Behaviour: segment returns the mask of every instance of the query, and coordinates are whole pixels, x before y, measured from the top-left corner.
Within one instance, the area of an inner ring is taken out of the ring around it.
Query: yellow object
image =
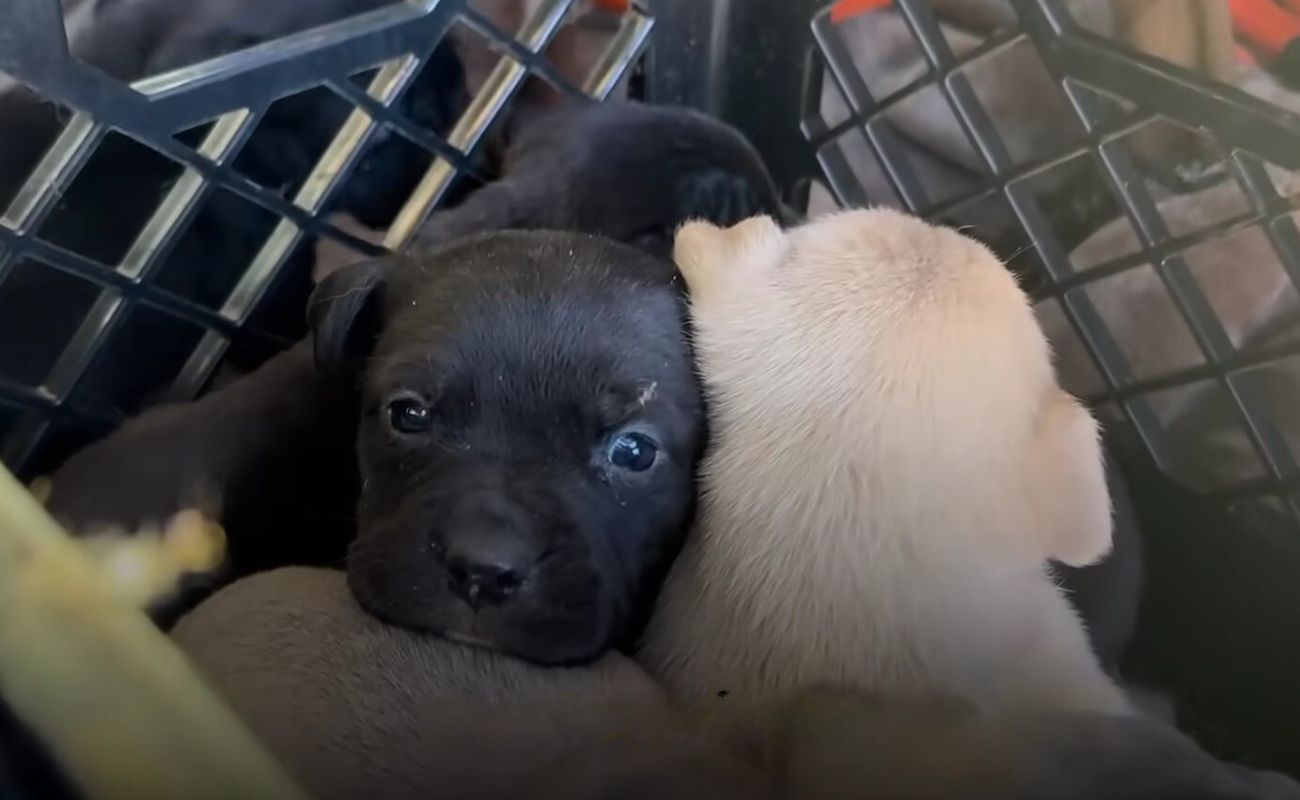
[[[137,608],[133,608],[87,555],[88,551],[66,535],[25,488],[0,467],[0,689],[6,702],[37,736],[87,800],[307,800],[305,795],[226,706],[214,697],[179,652]],[[181,518],[160,535],[158,544],[172,565],[209,563],[208,534],[197,535],[193,518]]]
[[[225,532],[218,524],[207,519],[198,511],[181,511],[162,529],[150,528],[132,533],[121,531],[99,532],[79,540],[93,560],[101,569],[108,584],[120,597],[136,606],[146,606],[171,594],[185,575],[208,572],[216,568],[225,555]]]

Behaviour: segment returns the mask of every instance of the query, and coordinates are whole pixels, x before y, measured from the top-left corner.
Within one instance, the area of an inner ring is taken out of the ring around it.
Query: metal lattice
[[[1300,454],[1291,450],[1251,384],[1249,371],[1300,354],[1296,340],[1249,347],[1235,343],[1187,265],[1187,254],[1195,247],[1246,231],[1261,231],[1294,287],[1300,287],[1300,243],[1295,214],[1300,198],[1278,190],[1274,175],[1300,167],[1300,118],[1240,91],[1213,83],[1172,65],[1137,54],[1075,23],[1057,0],[1010,0],[1014,22],[958,56],[929,5],[921,0],[895,0],[923,71],[876,96],[828,10],[812,23],[817,50],[811,63],[802,127],[838,204],[894,203],[924,217],[951,221],[955,211],[994,203],[1006,208],[1024,246],[1002,256],[1030,256],[1033,262],[1032,292],[1038,301],[1058,302],[1105,381],[1089,399],[1101,409],[1119,409],[1162,468],[1171,464],[1171,436],[1152,406],[1160,392],[1197,383],[1209,384],[1225,394],[1263,468],[1259,477],[1211,489],[1228,498],[1267,496],[1300,519]],[[1171,122],[1211,144],[1245,199],[1234,213],[1191,230],[1172,230],[1129,148],[1131,135],[1154,122]],[[1062,96],[1079,134],[1043,154],[1013,153],[995,117],[969,81],[969,70],[1017,47],[1031,48]],[[1193,364],[1137,375],[1088,294],[1099,282],[1143,268],[1153,268],[1165,298],[1190,333],[1199,356]],[[1133,251],[1084,269],[1071,261],[1071,247],[1047,213],[1034,180],[1072,161],[1087,166],[1117,217],[1129,220],[1135,239]],[[938,92],[978,167],[969,187],[955,196],[935,197],[913,166],[889,118],[924,92]],[[860,161],[871,160],[894,196],[884,199],[866,192]],[[817,91],[826,72],[832,79],[839,113],[829,114]],[[863,140],[856,159],[839,145],[847,135]],[[1300,408],[1300,395],[1289,399]]]
[[[202,389],[235,336],[265,337],[250,326],[250,319],[296,249],[309,238],[334,241],[359,252],[374,253],[377,248],[332,224],[327,211],[366,148],[382,129],[429,153],[429,168],[384,234],[383,248],[401,248],[444,197],[458,176],[471,172],[470,162],[493,124],[530,74],[568,95],[603,99],[619,82],[646,44],[654,20],[639,10],[627,16],[581,87],[566,83],[543,55],[575,0],[544,0],[512,36],[461,0],[412,0],[126,85],[71,56],[59,0],[8,0],[0,6],[0,90],[9,78],[69,112],[65,126],[0,216],[0,288],[17,267],[51,270],[94,288],[83,318],[51,367],[30,384],[0,374],[0,428],[3,462],[20,473],[50,434],[61,425],[106,427],[114,415],[70,402],[81,382],[117,334],[131,309],[142,306],[197,327],[201,334],[185,354],[167,396],[189,398]],[[118,261],[106,264],[43,239],[39,230],[106,138],[122,136],[177,164],[178,175]],[[216,192],[228,193],[265,213],[272,223],[259,249],[217,308],[209,308],[156,285],[157,268],[192,222],[201,203]],[[322,86],[349,105],[350,112],[295,193],[286,195],[250,180],[232,166],[258,123],[275,101]],[[500,60],[445,137],[414,123],[394,107],[454,25],[473,31],[496,51]],[[195,147],[183,143],[178,132],[204,130]]]

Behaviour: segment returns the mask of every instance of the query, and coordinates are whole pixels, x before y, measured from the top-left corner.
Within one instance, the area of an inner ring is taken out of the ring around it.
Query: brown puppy
[[[630,660],[614,654],[581,669],[539,668],[505,656],[384,625],[366,614],[352,599],[341,572],[288,568],[248,578],[223,590],[179,623],[173,636],[215,688],[307,788],[319,800],[463,798],[762,798],[766,791],[758,779],[710,747],[675,718],[661,690]]]
[[[319,800],[431,798],[758,798],[762,797],[969,800],[1024,798],[1039,800],[1296,797],[1295,785],[1277,776],[1253,774],[1216,762],[1175,731],[1138,718],[1056,713],[985,715],[956,700],[884,701],[849,692],[808,691],[773,703],[737,708],[704,737],[669,710],[662,691],[624,657],[613,656],[581,669],[547,669],[379,624],[354,604],[340,574],[293,567],[251,578],[225,589],[180,623],[174,636],[216,690]],[[748,771],[717,750],[726,744],[754,763]]]
[[[1130,716],[1067,712],[981,713],[958,701],[930,698],[914,701],[886,701],[849,692],[808,691],[778,706],[777,713],[757,729],[768,735],[768,752],[783,778],[784,796],[806,800],[835,800],[848,797],[956,800],[1245,800],[1251,798],[1278,800],[1300,797],[1300,787],[1283,775],[1249,770],[1216,761],[1175,729],[1156,721]]]
[[[1083,408],[1056,385],[1046,344],[1023,293],[992,253],[971,239],[895,212],[876,210],[835,214],[788,233],[761,216],[726,230],[702,223],[687,225],[677,236],[675,257],[690,288],[696,345],[710,410],[713,441],[701,467],[702,498],[695,531],[670,573],[640,659],[684,700],[702,702],[724,694],[762,695],[816,683],[858,687],[891,695],[954,694],[988,708],[1042,708],[1126,712],[1129,704],[1097,665],[1078,619],[1046,571],[1048,558],[1072,565],[1090,564],[1110,549],[1110,511],[1095,423]]]

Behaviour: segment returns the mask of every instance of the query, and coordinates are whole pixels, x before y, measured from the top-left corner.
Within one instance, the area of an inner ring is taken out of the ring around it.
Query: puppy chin
[[[598,640],[573,643],[569,646],[537,637],[515,636],[507,632],[495,636],[478,631],[470,632],[450,628],[436,631],[442,637],[460,644],[500,653],[543,666],[575,666],[588,663],[604,653],[608,648],[607,637],[602,637]]]
[[[615,619],[608,602],[600,602],[562,616],[525,600],[511,606],[482,608],[476,611],[441,585],[436,585],[426,577],[412,584],[363,565],[355,565],[348,568],[348,584],[354,597],[365,611],[387,624],[437,635],[455,642],[503,653],[538,664],[550,666],[581,664],[595,659],[611,647]]]

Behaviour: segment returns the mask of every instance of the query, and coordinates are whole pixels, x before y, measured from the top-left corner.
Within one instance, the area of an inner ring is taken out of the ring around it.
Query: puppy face
[[[358,536],[349,558],[350,584],[362,605],[384,620],[511,652],[542,663],[570,662],[594,657],[628,633],[638,612],[647,607],[689,518],[694,463],[703,437],[703,421],[672,265],[601,239],[557,233],[505,233],[474,239],[413,262],[355,267],[322,285],[313,308],[319,360],[327,367],[368,350],[358,448],[362,488],[358,506]]]
[[[786,234],[766,218],[753,218],[726,230],[702,223],[686,225],[677,236],[674,256],[689,286],[698,352],[714,413],[716,459],[719,502],[773,511],[811,506],[828,519],[860,519],[863,486],[872,489],[872,514],[903,516],[885,522],[891,531],[974,530],[985,534],[978,546],[1000,546],[1023,555],[1085,565],[1106,554],[1110,544],[1110,511],[1095,423],[1088,413],[1056,385],[1044,337],[1013,278],[988,250],[964,236],[891,211],[873,210],[835,214]],[[775,507],[762,476],[774,484],[798,487],[809,496],[787,491]],[[744,461],[769,466],[742,479]]]

